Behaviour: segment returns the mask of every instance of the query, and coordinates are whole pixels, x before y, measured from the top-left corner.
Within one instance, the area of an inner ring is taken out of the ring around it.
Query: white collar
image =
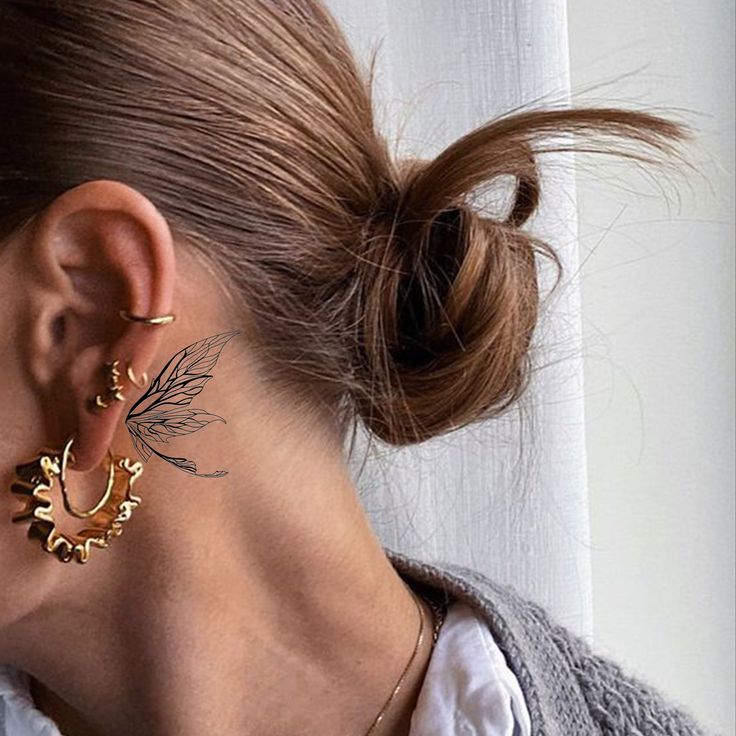
[[[455,736],[459,734],[482,734],[486,736],[529,736],[531,729],[530,719],[519,683],[507,664],[488,627],[471,606],[462,601],[455,601],[449,608],[429,663],[425,677],[411,721],[410,736]]]

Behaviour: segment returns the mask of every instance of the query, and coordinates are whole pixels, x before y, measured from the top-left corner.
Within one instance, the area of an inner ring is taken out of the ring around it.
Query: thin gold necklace
[[[417,595],[411,586],[407,585],[415,603],[420,620],[420,625],[418,637],[413,652],[398,681],[394,689],[365,735],[370,736],[384,717],[389,706],[401,688],[404,680],[419,650],[424,639],[424,621],[425,617],[423,612]],[[433,637],[432,648],[437,640],[440,628],[444,620],[444,616],[441,609],[423,596],[431,611],[434,624],[432,634]]]

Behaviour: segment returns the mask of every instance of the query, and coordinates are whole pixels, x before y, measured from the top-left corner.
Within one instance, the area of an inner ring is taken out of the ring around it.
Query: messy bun
[[[366,258],[361,260],[355,275],[359,282],[352,317],[356,325],[357,371],[368,390],[355,396],[359,413],[373,432],[390,443],[403,444],[420,441],[468,423],[497,415],[515,402],[526,388],[530,377],[530,343],[537,320],[539,302],[538,255],[552,260],[560,277],[562,264],[552,247],[521,228],[539,206],[540,186],[535,147],[559,132],[593,135],[607,134],[645,143],[659,152],[675,153],[671,144],[687,136],[683,128],[668,120],[636,111],[593,109],[533,110],[500,118],[463,137],[430,163],[412,162],[395,174],[395,190],[370,218],[366,227]],[[480,185],[504,175],[515,177],[516,187],[507,216],[497,219],[481,216],[468,203],[469,195]],[[651,162],[645,155],[622,150],[618,154]],[[591,151],[617,153],[611,145]],[[542,150],[571,150],[559,145]]]
[[[514,401],[522,391],[528,374],[527,361],[529,341],[536,322],[537,292],[535,253],[538,249],[556,260],[555,253],[519,229],[535,208],[538,196],[538,179],[530,157],[525,170],[521,171],[510,215],[499,221],[479,216],[462,198],[463,192],[440,188],[441,182],[432,180],[438,170],[429,164],[403,172],[395,212],[372,214],[365,231],[368,257],[358,265],[354,321],[356,325],[356,370],[369,390],[356,395],[357,408],[366,425],[382,439],[399,444],[421,440],[476,419],[491,406],[499,411]]]
[[[367,74],[360,70],[336,21],[319,0],[193,0],[169,4],[115,0],[5,0],[0,6],[0,237],[11,233],[61,193],[81,182],[101,178],[122,180],[147,195],[167,219],[179,246],[188,248],[219,276],[249,353],[275,397],[333,420],[339,433],[358,417],[380,438],[395,445],[417,442],[504,410],[522,393],[529,377],[529,345],[538,312],[537,255],[559,262],[553,250],[523,228],[540,201],[539,153],[569,150],[599,151],[653,163],[647,153],[671,155],[688,134],[684,126],[648,113],[607,108],[518,110],[468,133],[432,160],[394,161],[375,123],[372,95],[375,56]],[[515,178],[515,193],[505,215],[484,216],[472,206],[474,191],[504,175]],[[582,140],[583,146],[560,145],[561,133]]]

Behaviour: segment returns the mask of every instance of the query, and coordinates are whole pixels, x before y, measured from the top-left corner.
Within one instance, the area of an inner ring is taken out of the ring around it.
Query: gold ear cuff
[[[136,315],[124,309],[119,311],[119,315],[126,320],[154,326],[159,325],[164,325],[173,322],[177,317],[173,314],[169,314],[151,317]]]

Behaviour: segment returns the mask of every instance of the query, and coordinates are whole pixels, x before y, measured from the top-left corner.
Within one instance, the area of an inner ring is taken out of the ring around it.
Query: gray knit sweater
[[[585,641],[554,621],[543,608],[520,595],[512,586],[498,583],[471,569],[450,563],[426,563],[384,547],[387,556],[396,570],[403,578],[425,586],[449,603],[460,598],[479,611],[487,622],[494,638],[519,682],[527,704],[534,736],[717,736],[706,730],[681,706],[665,699],[654,687],[626,673],[613,661],[595,653]]]

